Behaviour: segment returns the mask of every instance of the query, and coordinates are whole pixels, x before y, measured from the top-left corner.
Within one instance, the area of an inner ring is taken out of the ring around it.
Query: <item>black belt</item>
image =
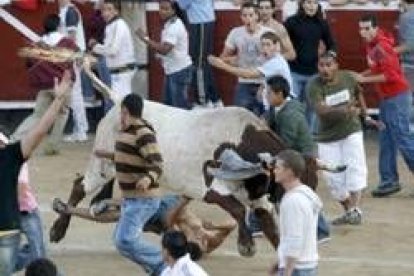
[[[137,69],[140,70],[147,69],[148,65],[146,64],[141,64],[132,63],[122,66],[113,68],[109,68],[110,73],[113,74],[117,74],[125,72],[130,71]]]

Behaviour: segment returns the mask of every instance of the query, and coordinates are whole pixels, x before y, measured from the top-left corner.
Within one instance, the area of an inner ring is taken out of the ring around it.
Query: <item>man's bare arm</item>
[[[66,97],[72,86],[71,75],[69,71],[65,71],[59,84],[57,79],[55,79],[55,88],[54,86],[55,97],[52,103],[47,110],[38,123],[21,141],[21,149],[24,159],[28,159],[32,153],[39,144],[55,121],[65,101]]]

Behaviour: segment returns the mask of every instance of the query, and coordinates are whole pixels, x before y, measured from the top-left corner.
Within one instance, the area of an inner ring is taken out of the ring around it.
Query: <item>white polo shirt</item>
[[[179,71],[191,65],[192,63],[191,57],[189,55],[189,47],[188,34],[186,29],[181,19],[174,17],[167,21],[164,25],[163,29],[161,33],[161,42],[165,42],[173,45],[172,50],[165,55],[161,55],[162,65],[164,69],[166,76]]]

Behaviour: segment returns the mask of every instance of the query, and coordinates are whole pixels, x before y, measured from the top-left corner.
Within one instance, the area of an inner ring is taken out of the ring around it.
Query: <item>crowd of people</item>
[[[117,222],[114,237],[114,244],[119,253],[142,267],[148,275],[209,275],[195,262],[203,255],[216,249],[236,226],[232,221],[222,225],[202,220],[185,207],[189,201],[184,195],[163,195],[159,188],[159,178],[163,171],[163,154],[160,150],[154,128],[142,115],[145,102],[134,90],[132,80],[139,68],[134,47],[134,36],[143,42],[159,59],[164,72],[163,103],[180,109],[223,108],[219,87],[215,85],[213,68],[238,77],[232,104],[247,109],[265,121],[268,126],[289,148],[272,157],[264,168],[268,176],[283,187],[285,194],[277,207],[280,240],[276,264],[268,271],[272,275],[317,275],[318,259],[318,239],[329,237],[329,228],[322,213],[322,201],[315,192],[299,180],[305,169],[305,159],[313,158],[322,163],[342,165],[335,171],[324,171],[323,176],[332,196],[343,208],[343,214],[331,220],[332,225],[359,225],[363,223],[361,199],[368,182],[368,175],[362,125],[369,124],[379,130],[379,151],[378,166],[380,181],[372,193],[372,197],[385,197],[401,190],[397,166],[397,152],[400,151],[410,171],[414,173],[414,134],[410,126],[413,104],[412,93],[414,78],[414,2],[407,0],[399,21],[399,43],[383,29],[374,14],[359,18],[359,33],[366,45],[367,69],[360,73],[339,66],[337,48],[332,31],[318,0],[298,0],[298,11],[281,22],[275,19],[275,11],[282,4],[272,0],[238,1],[242,25],[233,28],[227,35],[220,55],[213,56],[215,17],[214,0],[159,0],[159,11],[162,27],[159,40],[149,37],[144,29],[129,25],[123,18],[118,1],[97,0],[93,17],[94,28],[85,40],[82,15],[72,0],[59,0],[59,10],[44,19],[40,47],[52,48],[57,47],[89,53],[94,58],[58,63],[42,60],[27,60],[30,84],[38,90],[34,112],[8,137],[0,131],[0,275],[8,275],[27,268],[26,275],[59,275],[58,269],[47,259],[40,216],[28,173],[28,160],[42,139],[48,135],[45,154],[60,154],[60,141],[82,142],[87,140],[88,125],[83,95],[92,95],[96,87],[113,94],[101,96],[107,120],[117,120],[116,137],[112,150],[95,148],[93,154],[113,165],[122,196],[119,200],[104,200],[84,210],[56,200],[52,205],[56,212],[102,222]],[[374,83],[380,100],[378,120],[368,115],[362,84]],[[162,234],[161,247],[146,240],[143,231]],[[70,136],[62,138],[69,114],[73,115],[73,129]],[[257,231],[254,221],[254,214],[248,218],[251,231]],[[21,235],[27,236],[27,243],[21,245]],[[62,239],[51,232],[51,241]]]

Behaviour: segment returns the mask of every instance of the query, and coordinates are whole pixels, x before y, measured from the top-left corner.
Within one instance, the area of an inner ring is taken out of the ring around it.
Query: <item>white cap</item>
[[[7,136],[5,136],[1,131],[0,134],[0,142],[5,143],[3,144],[8,144],[9,142],[9,138],[8,140]]]

